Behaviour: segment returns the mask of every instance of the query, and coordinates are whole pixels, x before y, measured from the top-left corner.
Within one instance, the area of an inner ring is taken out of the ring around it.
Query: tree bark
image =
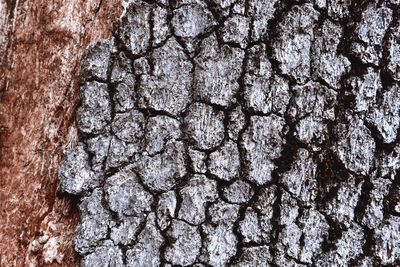
[[[79,197],[81,217],[76,234],[75,248],[83,257],[81,266],[95,266],[105,263],[115,266],[270,266],[363,266],[398,265],[400,258],[399,178],[400,158],[399,132],[400,116],[399,58],[400,54],[398,1],[240,1],[230,4],[218,1],[190,1],[134,1],[120,22],[113,38],[95,44],[89,48],[82,69],[82,102],[77,111],[77,124],[82,136],[81,142],[67,153],[59,169],[61,190]]]
[[[215,0],[149,1],[134,0],[108,39],[92,43],[85,53],[81,66],[82,47],[97,37],[83,38],[99,25],[102,33],[108,33],[113,18],[106,20],[106,12],[119,13],[110,7],[100,6],[104,16],[86,22],[92,13],[84,11],[81,19],[84,30],[76,33],[77,42],[70,34],[49,25],[65,22],[65,12],[54,20],[38,19],[34,24],[39,31],[27,37],[21,25],[22,42],[7,40],[12,52],[4,80],[5,107],[14,108],[5,119],[2,150],[2,161],[10,178],[4,182],[6,190],[1,196],[7,205],[3,212],[18,211],[5,222],[8,239],[23,232],[21,241],[6,259],[10,263],[16,252],[25,251],[23,262],[78,264],[71,251],[52,254],[54,248],[64,249],[71,244],[73,224],[77,223],[73,247],[82,258],[81,266],[395,266],[400,264],[400,175],[400,60],[399,1],[325,1],[321,0],[283,1],[276,0],[220,1]],[[54,174],[58,165],[59,191],[71,195],[73,205],[64,197],[57,197]],[[79,69],[81,103],[76,104],[78,79],[72,79]],[[13,149],[21,152],[13,161],[5,156]],[[70,147],[59,165],[59,152],[66,146]],[[61,45],[70,53],[53,55]],[[22,62],[31,59],[34,72]],[[23,218],[29,218],[29,227],[19,223]],[[54,65],[57,74],[55,79],[44,78],[53,74]],[[26,176],[29,169],[36,175]]]

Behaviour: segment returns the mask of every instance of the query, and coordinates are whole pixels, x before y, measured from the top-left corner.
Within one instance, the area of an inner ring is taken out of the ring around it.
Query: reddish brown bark
[[[109,37],[115,20],[120,14],[120,2],[93,0],[48,1],[0,0],[0,206],[0,266],[37,266],[52,265],[73,266],[77,265],[77,259],[72,246],[72,238],[75,224],[78,220],[78,214],[68,199],[56,193],[57,181],[57,167],[61,159],[63,150],[74,143],[78,137],[73,123],[75,107],[78,101],[78,76],[81,58],[86,46],[96,40]]]

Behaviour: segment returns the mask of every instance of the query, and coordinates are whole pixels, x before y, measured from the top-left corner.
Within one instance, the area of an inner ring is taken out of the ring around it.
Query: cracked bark
[[[81,73],[81,102],[77,110],[77,120],[81,141],[76,147],[68,151],[59,169],[59,190],[79,197],[80,217],[75,238],[75,248],[82,257],[82,266],[109,265],[114,266],[368,266],[400,264],[400,214],[399,202],[400,135],[399,32],[399,1],[261,1],[257,0],[237,1],[141,1],[132,2],[110,39],[95,43],[87,50]]]

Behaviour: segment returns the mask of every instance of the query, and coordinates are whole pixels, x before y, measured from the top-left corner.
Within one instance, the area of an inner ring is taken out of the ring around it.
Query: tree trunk
[[[17,129],[20,121],[31,122],[17,134],[5,131],[2,138],[9,143],[9,150],[17,148],[32,164],[14,159],[8,169],[22,176],[4,181],[6,191],[1,197],[11,203],[18,199],[17,211],[41,223],[13,251],[35,251],[40,239],[37,235],[51,233],[61,241],[63,249],[70,244],[73,223],[77,223],[74,246],[83,266],[373,266],[400,265],[400,178],[398,170],[400,166],[400,33],[399,0],[375,1],[281,1],[277,0],[219,1],[215,0],[149,1],[134,0],[118,23],[111,38],[94,43],[86,50],[80,69],[81,102],[76,106],[75,83],[71,82],[86,42],[73,42],[74,53],[68,53],[74,64],[67,76],[61,69],[57,79],[41,78],[44,72],[40,62],[46,65],[48,70],[69,65],[71,60],[62,58],[54,64],[54,47],[64,46],[70,36],[48,26],[52,23],[38,20],[39,36],[52,37],[54,32],[60,34],[53,43],[39,37],[37,42],[48,49],[46,57],[25,48],[15,49],[17,42],[12,42],[13,62],[21,55],[19,72],[11,73],[15,65],[10,64],[5,76],[5,97],[9,88],[26,88],[29,83],[30,92],[3,102],[19,110],[7,116],[5,129]],[[59,192],[69,194],[80,211],[80,219],[66,198],[55,196],[56,182],[47,173],[53,174],[59,161],[51,157],[77,136],[70,126],[74,120],[77,126],[80,141],[70,146],[58,168]],[[25,261],[48,260],[54,240],[49,238],[39,248],[40,253],[28,253]],[[96,24],[103,25],[102,34],[109,31],[111,23],[104,14],[76,35],[91,34]],[[20,200],[25,188],[39,191],[40,186],[47,189],[23,198],[29,200],[29,210]],[[34,74],[27,75],[28,68],[21,61],[33,56]],[[26,168],[30,168],[40,179],[26,180]],[[55,94],[54,81],[65,85],[63,93]],[[42,88],[43,101],[38,101],[32,88]],[[45,103],[53,108],[30,108],[31,103]],[[2,162],[9,162],[7,149],[3,144]],[[36,139],[33,125],[43,130]],[[53,261],[77,264],[74,260],[67,262],[54,256]],[[4,212],[10,212],[15,208],[8,203]],[[6,229],[22,225],[13,221]],[[11,238],[21,232],[8,230]],[[111,7],[102,6],[97,10],[110,11]]]

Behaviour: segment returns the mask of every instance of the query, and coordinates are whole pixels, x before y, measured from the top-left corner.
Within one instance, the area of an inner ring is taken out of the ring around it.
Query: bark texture
[[[0,266],[71,266],[78,265],[78,258],[73,249],[72,239],[75,226],[79,219],[79,214],[70,199],[56,194],[57,182],[57,171],[64,149],[76,145],[77,133],[74,123],[75,111],[78,101],[80,60],[87,45],[102,38],[110,38],[113,23],[120,14],[120,3],[114,4],[109,1],[50,1],[1,0],[0,5],[0,207]]]
[[[75,248],[83,257],[81,266],[375,266],[400,264],[400,219],[399,190],[400,146],[399,142],[400,106],[400,87],[399,0],[378,1],[264,1],[260,0],[228,1],[157,0],[153,1],[133,1],[111,39],[93,44],[88,50],[81,72],[81,103],[77,112],[77,124],[83,140],[68,152],[59,168],[60,190],[79,197],[80,220],[75,237]]]

